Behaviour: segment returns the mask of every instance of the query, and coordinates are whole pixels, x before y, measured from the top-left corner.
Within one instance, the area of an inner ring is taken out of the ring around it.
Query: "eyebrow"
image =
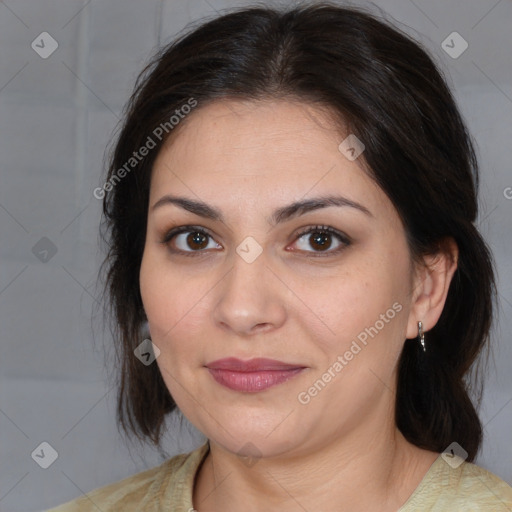
[[[372,213],[364,206],[356,202],[342,196],[327,196],[297,201],[285,206],[276,209],[268,219],[269,223],[274,226],[278,224],[312,211],[333,206],[338,207],[350,207],[358,210],[371,217],[373,217]],[[194,200],[184,197],[180,197],[169,195],[165,195],[156,202],[151,209],[152,211],[165,205],[173,204],[182,208],[196,215],[216,221],[224,222],[224,218],[220,210],[201,201]]]

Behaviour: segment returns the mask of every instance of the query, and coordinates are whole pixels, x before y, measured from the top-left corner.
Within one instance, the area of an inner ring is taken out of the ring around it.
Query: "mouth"
[[[262,358],[258,358],[245,361],[234,358],[228,358],[212,362],[205,365],[216,382],[232,390],[242,392],[258,392],[283,383],[302,372],[306,367],[298,365],[290,364],[275,360]]]

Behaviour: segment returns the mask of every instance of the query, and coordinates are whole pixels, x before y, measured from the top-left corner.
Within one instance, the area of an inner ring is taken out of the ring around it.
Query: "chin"
[[[255,460],[263,458],[267,458],[281,455],[289,451],[293,445],[290,441],[278,440],[271,441],[262,437],[260,438],[253,438],[241,437],[238,439],[231,439],[227,445],[221,442],[218,442],[225,450],[244,458]]]
[[[191,422],[210,440],[211,444],[216,444],[223,450],[242,456],[256,458],[289,458],[312,455],[320,450],[322,446],[336,438],[343,428],[343,424],[327,426],[323,424],[324,418],[315,418],[301,407],[294,410],[290,413],[289,409],[282,408],[256,411],[245,410],[241,407],[226,416],[215,415],[215,411],[221,412],[212,405],[211,410],[215,419],[204,415],[192,417]]]

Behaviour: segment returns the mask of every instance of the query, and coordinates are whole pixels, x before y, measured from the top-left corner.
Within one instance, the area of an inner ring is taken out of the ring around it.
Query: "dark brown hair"
[[[101,231],[109,249],[100,273],[105,278],[105,294],[117,349],[119,368],[118,420],[125,433],[160,444],[165,418],[176,406],[166,387],[156,364],[143,366],[132,351],[142,341],[141,328],[145,320],[139,285],[139,272],[144,248],[152,164],[166,138],[172,137],[171,117],[186,104],[197,100],[197,109],[219,98],[298,100],[330,111],[349,132],[356,135],[366,145],[361,160],[374,180],[389,197],[403,221],[412,261],[421,261],[422,255],[435,252],[446,237],[453,237],[459,248],[458,264],[440,320],[426,335],[428,351],[424,354],[419,343],[405,342],[399,362],[396,403],[396,425],[411,444],[440,453],[455,440],[468,452],[470,462],[476,457],[482,438],[482,427],[471,397],[467,374],[489,337],[496,291],[491,254],[474,224],[477,216],[478,167],[473,144],[445,80],[426,50],[405,33],[361,8],[337,6],[326,2],[282,10],[258,6],[235,10],[192,28],[158,52],[139,76],[123,116],[124,121],[111,154],[103,202],[104,223]],[[147,144],[150,136],[156,146],[132,168],[125,166],[135,151]],[[165,137],[155,137],[155,128],[166,125]],[[180,122],[180,130],[193,115],[193,111]],[[118,180],[122,166],[129,170]]]

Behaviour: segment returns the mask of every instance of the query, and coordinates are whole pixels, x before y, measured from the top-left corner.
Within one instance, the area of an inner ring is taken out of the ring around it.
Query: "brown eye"
[[[204,252],[204,249],[210,249],[223,248],[218,244],[217,244],[209,234],[203,230],[192,226],[185,226],[173,229],[167,233],[162,241],[164,244],[168,245],[171,252],[179,253],[183,253],[186,255],[195,255],[192,253],[200,253]]]
[[[204,249],[208,244],[208,236],[202,233],[198,232],[192,232],[186,237],[185,242],[190,248],[195,249]]]
[[[311,247],[312,247],[318,250],[323,251],[329,248],[332,244],[332,235],[328,233],[322,232],[315,232],[310,235],[309,234]]]
[[[344,235],[336,230],[327,226],[317,226],[310,228],[308,228],[299,233],[297,243],[299,250],[312,253],[320,253],[333,254],[338,252],[350,244],[350,240]]]

